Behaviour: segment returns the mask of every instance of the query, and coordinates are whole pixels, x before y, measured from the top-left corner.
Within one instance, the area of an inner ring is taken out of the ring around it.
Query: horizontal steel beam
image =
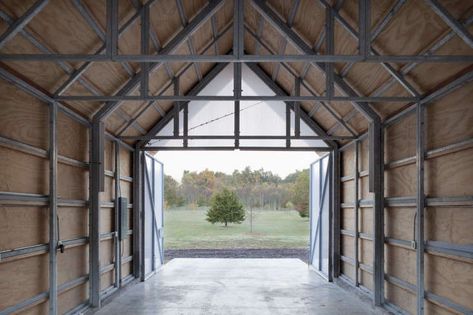
[[[141,149],[143,151],[233,151],[237,150],[244,151],[313,151],[328,152],[333,150],[329,147],[269,147],[271,146],[265,147],[258,146],[253,147],[249,146],[239,146],[238,148],[229,146],[214,146],[188,147],[168,146],[170,147],[162,146],[148,146]]]
[[[39,61],[48,62],[67,61],[76,62],[80,61],[89,62],[138,62],[147,63],[197,62],[203,63],[214,62],[222,62],[226,63],[231,62],[251,62],[255,63],[266,62],[310,62],[333,63],[347,62],[356,63],[452,63],[473,63],[473,55],[371,55],[366,57],[357,55],[307,55],[303,54],[299,55],[243,55],[239,57],[231,55],[169,55],[164,54],[148,55],[119,55],[112,57],[104,55],[82,54],[0,54],[0,61]]]
[[[189,135],[187,136],[148,136],[150,137],[142,136],[125,136],[121,138],[124,140],[175,140],[185,139],[192,140],[200,139],[211,140],[216,140],[227,139],[232,140],[236,138],[235,135]],[[354,139],[354,137],[348,136],[318,136],[290,136],[289,139],[312,140],[341,140]],[[237,137],[240,139],[263,140],[274,140],[285,139],[289,138],[285,135],[277,136],[277,135],[241,135]]]
[[[364,96],[335,96],[331,97],[327,96],[287,96],[281,95],[269,96],[234,96],[230,95],[226,96],[208,95],[167,95],[145,96],[138,95],[94,96],[81,96],[77,95],[73,96],[68,95],[66,96],[56,96],[55,101],[95,101],[100,102],[131,101],[149,101],[158,100],[183,102],[198,101],[280,101],[289,102],[312,101],[334,101],[341,102],[345,101],[350,102],[396,102],[407,103],[419,101],[419,98],[413,97],[387,97],[380,96],[376,97]]]

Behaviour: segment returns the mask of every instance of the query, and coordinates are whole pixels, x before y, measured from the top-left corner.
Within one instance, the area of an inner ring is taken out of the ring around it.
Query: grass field
[[[229,224],[228,228],[220,224],[212,224],[206,221],[206,209],[171,209],[165,211],[164,239],[165,249],[193,249],[197,248],[208,249],[237,248],[307,248],[309,231],[308,219],[300,217],[296,211],[253,210],[253,232],[251,232],[249,213],[245,222],[238,224]]]

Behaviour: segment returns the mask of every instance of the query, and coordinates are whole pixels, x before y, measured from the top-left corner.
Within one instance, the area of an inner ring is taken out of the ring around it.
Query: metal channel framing
[[[114,286],[118,289],[121,285],[121,246],[122,242],[119,236],[120,222],[119,200],[120,192],[120,145],[118,141],[114,141],[114,169],[115,167],[114,176],[114,219],[115,231],[113,236],[114,240],[114,271],[115,281]]]
[[[416,228],[416,268],[417,290],[417,314],[421,315],[424,314],[424,300],[425,296],[424,285],[424,219],[425,202],[424,185],[424,170],[425,146],[424,117],[425,119],[424,105],[420,102],[416,107],[416,159],[417,181],[417,192],[416,205],[417,213],[415,226]]]
[[[58,297],[57,278],[57,257],[58,235],[58,216],[57,211],[58,207],[57,192],[58,159],[57,125],[57,104],[53,102],[49,106],[49,304],[49,314],[57,314]]]
[[[354,239],[354,247],[355,251],[354,254],[355,255],[354,259],[355,265],[354,264],[355,272],[355,286],[359,286],[360,283],[359,278],[359,222],[360,218],[359,211],[359,155],[359,141],[355,139],[354,148],[355,152],[354,159],[354,176],[353,174],[354,180],[354,214],[355,212],[354,221],[354,231],[355,231],[353,239]]]
[[[100,247],[100,235],[99,231],[100,223],[100,199],[99,192],[103,190],[104,185],[103,181],[104,175],[103,157],[104,149],[104,124],[99,122],[93,122],[90,132],[91,136],[90,154],[89,187],[89,243],[89,270],[90,274],[89,279],[89,297],[91,306],[97,308],[101,307],[100,288],[100,255],[99,251]]]

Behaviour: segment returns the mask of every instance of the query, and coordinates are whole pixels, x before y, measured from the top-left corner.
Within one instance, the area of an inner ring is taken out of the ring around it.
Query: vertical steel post
[[[234,25],[233,32],[234,30],[233,47],[233,53],[236,58],[241,58],[244,54],[244,0],[234,0]]]
[[[141,17],[141,55],[149,55],[149,39],[150,25],[149,18],[150,20],[149,8],[149,4],[145,4],[142,8]],[[143,97],[147,97],[149,93],[149,63],[143,62],[140,64],[142,73],[141,80],[141,94]]]
[[[100,290],[101,290],[100,281],[100,236],[99,230],[100,224],[100,199],[99,192],[104,190],[103,178],[104,174],[103,164],[104,142],[104,124],[99,121],[93,121],[91,128],[91,134],[90,138],[91,142],[89,152],[90,152],[89,163],[90,164],[89,171],[89,298],[91,306],[98,308],[101,306]]]
[[[355,285],[359,287],[359,198],[359,144],[358,140],[355,140],[354,143],[355,156],[354,157],[354,212],[355,216],[354,223],[354,247],[355,253],[354,251],[355,258],[354,256],[355,264]]]
[[[133,154],[133,221],[133,273],[135,278],[139,278],[141,274],[141,255],[143,254],[140,248],[141,241],[142,235],[141,225],[142,211],[142,205],[141,190],[143,189],[141,175],[141,170],[142,166],[141,161],[141,152],[137,146],[135,146],[135,150]]]
[[[331,251],[332,252],[333,270],[333,277],[338,277],[340,273],[340,153],[337,147],[331,153],[333,157],[332,161],[333,167],[332,166],[333,188],[333,192],[332,196],[333,200],[333,243]]]
[[[241,83],[242,77],[242,67],[241,63],[237,62],[235,63],[234,64],[234,95],[237,99],[234,103],[234,128],[235,144],[235,148],[239,148],[240,125],[240,103],[239,99],[241,96],[242,92],[241,87],[242,81]]]
[[[294,127],[295,129],[295,136],[298,137],[300,136],[300,102],[294,102],[295,125]],[[300,76],[295,79],[295,96],[300,96],[301,80]]]
[[[57,314],[57,298],[58,294],[57,285],[57,255],[58,233],[57,208],[57,162],[58,158],[57,137],[57,104],[54,102],[49,104],[49,314]]]
[[[326,8],[326,16],[325,14],[326,20],[326,54],[330,55],[334,54],[334,19],[332,9],[329,5]],[[326,73],[326,96],[330,98],[334,96],[334,87],[333,80],[334,76],[333,67],[333,63],[325,63]]]
[[[323,212],[322,213],[323,207],[323,203],[324,199],[323,196],[324,192],[324,188],[323,169],[322,165],[324,160],[320,159],[318,163],[319,165],[319,206],[318,227],[319,227],[318,232],[319,247],[318,249],[319,253],[318,260],[318,270],[322,272],[322,236],[323,222],[322,218]]]
[[[290,148],[291,144],[291,139],[290,141],[291,133],[291,111],[289,103],[290,102],[286,102],[286,113],[285,117],[286,127],[286,147],[289,148]]]
[[[417,200],[416,237],[417,241],[416,252],[416,263],[417,285],[417,314],[421,315],[424,314],[424,299],[425,295],[424,286],[424,213],[425,205],[424,182],[424,169],[425,147],[424,119],[425,117],[424,108],[423,104],[418,103],[416,109],[416,157],[417,179]]]
[[[189,102],[187,102],[184,104],[183,113],[183,137],[184,137],[183,141],[183,145],[184,147],[188,147],[188,112],[189,107],[188,109]]]
[[[106,18],[107,22],[106,29],[106,55],[112,59],[118,54],[118,0],[107,0],[106,7]]]
[[[177,101],[174,104],[174,132],[173,130],[174,136],[179,136],[179,129],[180,125],[179,121],[180,107],[180,103],[181,102]],[[174,91],[174,95],[180,95],[180,82],[179,77],[174,77],[173,80]]]
[[[141,281],[145,281],[146,276],[145,259],[146,259],[145,246],[146,231],[145,222],[146,200],[145,195],[146,187],[145,183],[147,174],[144,172],[147,172],[146,159],[146,153],[141,151],[140,156],[140,161],[141,165],[140,170],[140,187],[143,187],[140,191],[141,200],[142,202],[140,216],[140,230],[141,228],[140,249],[141,254],[140,257]]]
[[[114,212],[115,218],[114,222],[115,226],[114,241],[115,258],[114,263],[115,283],[115,287],[119,288],[121,279],[121,241],[119,236],[120,222],[119,202],[120,188],[120,159],[119,155],[120,145],[118,141],[114,141],[114,159],[115,163],[114,182],[114,192],[115,196],[114,201]]]
[[[333,258],[331,252],[332,247],[333,249],[333,225],[330,223],[333,222],[333,215],[334,211],[333,210],[334,202],[332,197],[333,193],[333,182],[334,182],[332,170],[333,166],[332,162],[333,156],[331,153],[328,158],[327,173],[328,178],[329,176],[329,195],[328,200],[329,204],[328,211],[328,223],[329,221],[328,227],[329,231],[328,236],[328,264],[327,273],[328,271],[328,278],[329,282],[333,282]]]
[[[359,51],[360,55],[366,58],[369,56],[371,43],[370,34],[370,29],[371,21],[370,17],[371,11],[370,4],[370,0],[359,0]]]
[[[374,301],[377,306],[384,304],[384,140],[382,124],[378,121],[374,121],[370,123],[369,130],[370,164],[370,191],[374,193],[374,240],[373,244],[374,250],[374,260],[373,264],[374,270],[373,276],[374,286]]]

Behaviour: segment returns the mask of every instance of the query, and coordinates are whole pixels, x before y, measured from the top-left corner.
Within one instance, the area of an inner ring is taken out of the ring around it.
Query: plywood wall
[[[49,240],[49,211],[47,199],[49,192],[49,162],[48,158],[49,140],[49,109],[47,104],[41,102],[10,84],[2,80],[0,86],[0,192],[34,194],[38,197],[38,201],[0,201],[0,249],[2,253],[21,248],[47,244]],[[89,230],[89,211],[87,204],[89,197],[89,173],[88,168],[89,146],[89,128],[77,122],[59,110],[57,118],[58,168],[58,210],[59,236],[60,241],[80,240],[77,244],[66,246],[65,253],[58,253],[58,286],[67,286],[67,289],[59,290],[58,299],[59,313],[64,313],[88,301],[89,250],[87,242]],[[34,297],[43,294],[38,303],[24,308],[25,313],[47,313],[47,296],[43,295],[49,290],[48,275],[48,252],[44,249],[25,255],[0,259],[0,311]],[[120,247],[123,260],[121,278],[124,279],[132,273],[132,201],[132,153],[121,146],[119,153],[121,180],[121,195],[129,199],[129,226],[130,234]],[[112,142],[107,141],[105,156],[105,169],[109,171],[105,177],[105,192],[101,193],[102,208],[100,232],[104,234],[116,231],[114,203],[115,197],[113,172],[115,172],[114,147]],[[100,250],[102,267],[106,267],[114,262],[113,239],[104,237]],[[113,268],[102,275],[102,286],[105,290],[115,283]],[[84,279],[71,286],[68,284],[78,279]]]
[[[471,143],[473,136],[473,107],[472,98],[473,84],[470,83],[426,106],[425,111],[426,158],[425,163],[425,193],[427,198],[452,197],[473,197],[473,149]],[[386,275],[385,288],[386,301],[411,314],[416,313],[416,297],[414,288],[416,284],[416,251],[408,245],[414,240],[414,230],[416,207],[412,204],[389,206],[385,203],[385,263],[384,270]],[[385,128],[385,197],[387,201],[399,197],[411,197],[415,199],[417,186],[415,158],[416,152],[416,118],[414,113]],[[467,258],[428,250],[424,253],[425,265],[425,288],[426,292],[447,298],[453,304],[466,309],[473,309],[473,303],[471,299],[473,295],[473,261]],[[471,204],[462,203],[457,205],[427,206],[425,210],[425,241],[441,241],[451,245],[471,245],[473,241],[473,208]],[[341,272],[355,284],[355,245],[354,241],[355,215],[353,204],[355,197],[354,168],[354,144],[342,152],[341,169],[342,174],[341,245]],[[372,290],[372,274],[363,265],[373,266],[373,242],[360,235],[358,256],[360,265],[359,271],[359,285]],[[368,191],[367,177],[362,176],[368,168],[368,144],[365,140],[360,143],[359,168],[360,173],[359,190],[360,200],[372,200],[373,196]],[[373,208],[360,206],[359,211],[358,232],[365,234],[368,238],[373,235]],[[425,307],[427,313],[450,314],[458,312],[427,297]],[[459,143],[467,143],[458,149],[437,155],[438,150]],[[409,285],[411,290],[396,284],[396,280]],[[408,161],[400,164],[396,163],[401,160]]]

